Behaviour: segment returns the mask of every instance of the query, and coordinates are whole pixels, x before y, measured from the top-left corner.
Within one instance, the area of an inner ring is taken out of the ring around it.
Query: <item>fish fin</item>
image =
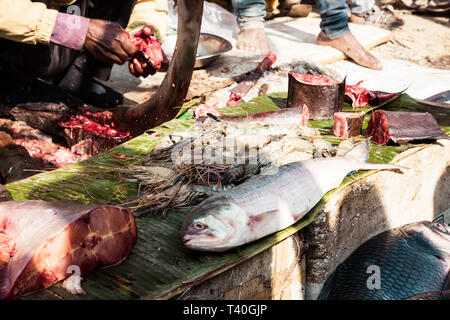
[[[367,138],[354,147],[344,154],[344,157],[349,157],[360,161],[363,162],[367,161],[369,156],[369,142],[370,138]]]

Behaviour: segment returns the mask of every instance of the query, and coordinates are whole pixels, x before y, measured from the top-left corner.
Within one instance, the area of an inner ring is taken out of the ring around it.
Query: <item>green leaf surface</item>
[[[323,198],[305,217],[295,224],[283,230],[252,243],[224,253],[206,253],[190,251],[183,246],[180,240],[179,231],[186,213],[180,212],[170,212],[164,217],[150,215],[136,218],[138,230],[138,242],[129,257],[119,265],[89,273],[82,284],[87,296],[73,296],[58,285],[22,298],[27,299],[167,299],[185,291],[191,286],[210,278],[260,253],[285,239],[312,222],[330,197],[362,178],[377,171],[365,171],[345,178],[343,182],[338,188],[327,193]],[[100,204],[105,203],[127,206],[127,202],[137,197],[139,186],[134,183],[123,182],[121,174],[115,169],[128,165],[139,163],[143,156],[148,153],[162,136],[156,137],[147,134],[143,134],[109,151],[77,164],[57,170],[39,174],[6,186],[15,199],[74,200],[84,203]],[[279,93],[256,98],[250,102],[224,109],[227,114],[245,114],[258,111],[272,110],[286,106],[287,93]],[[380,146],[372,144],[369,161],[379,163],[386,163],[411,146]],[[184,131],[195,123],[195,119],[174,119],[150,131],[165,133]],[[332,120],[310,121],[311,126],[323,129],[331,129],[333,124]],[[323,131],[323,137],[335,145],[344,140],[333,136],[330,132]],[[187,111],[195,105],[191,104]]]

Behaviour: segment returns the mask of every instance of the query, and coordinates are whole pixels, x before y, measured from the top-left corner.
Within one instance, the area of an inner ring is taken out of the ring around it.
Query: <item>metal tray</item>
[[[205,33],[201,33],[200,36],[198,48],[196,61],[194,67],[195,69],[204,68],[210,65],[218,59],[222,54],[231,50],[233,45],[225,39],[216,35]],[[163,43],[162,47],[168,58],[171,59],[176,43],[177,35],[176,34],[172,35],[168,35]]]

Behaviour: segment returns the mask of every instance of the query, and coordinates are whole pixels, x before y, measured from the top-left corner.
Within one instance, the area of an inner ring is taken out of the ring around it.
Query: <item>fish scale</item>
[[[295,163],[279,168],[280,172],[273,176],[256,176],[249,179],[247,183],[230,190],[227,196],[229,200],[234,202],[246,210],[249,216],[254,216],[269,211],[278,210],[280,202],[288,205],[289,213],[298,215],[303,214],[310,210],[317,200],[317,196],[320,192],[315,185],[310,182],[314,179],[306,168],[302,167],[301,163]],[[302,198],[297,196],[302,193]]]

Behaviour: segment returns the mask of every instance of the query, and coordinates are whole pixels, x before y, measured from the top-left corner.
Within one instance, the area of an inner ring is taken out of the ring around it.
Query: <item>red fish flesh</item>
[[[389,100],[397,95],[394,93],[389,93],[385,94],[374,91],[372,91],[360,86],[363,81],[359,81],[356,85],[347,85],[345,89],[345,94],[351,99],[353,108],[364,108],[370,105],[376,105],[383,102]]]
[[[108,150],[132,138],[129,132],[124,132],[117,129],[112,119],[112,114],[107,111],[93,113],[89,108],[81,107],[75,113],[64,117],[58,124],[64,128],[64,137],[74,153],[91,156]]]
[[[369,121],[366,134],[371,137],[372,140],[378,144],[386,144],[390,139],[396,143],[401,144],[416,140],[443,138],[449,138],[439,127],[435,119],[430,113],[424,112],[394,112],[382,110],[376,110]]]
[[[292,76],[293,76],[299,81],[315,85],[321,85],[338,84],[339,82],[326,76],[322,75],[301,74],[292,72]]]
[[[142,62],[150,62],[152,68],[150,74],[152,75],[156,73],[161,67],[161,65],[164,60],[164,56],[163,52],[161,48],[161,43],[153,36],[148,36],[141,31],[138,31],[135,35],[131,37],[131,42],[135,45],[139,52],[138,55],[138,59]],[[150,28],[148,25],[146,28]]]
[[[226,106],[233,106],[239,104],[244,96],[246,95],[255,84],[260,77],[276,62],[277,57],[274,53],[270,52],[258,65],[254,70],[248,73],[243,81],[242,81],[235,87],[230,91],[230,96]]]
[[[203,117],[207,117],[208,112],[209,113],[212,114],[216,116],[220,116],[220,112],[218,111],[217,107],[213,105],[203,104],[202,104],[195,109],[195,117],[198,118]]]
[[[78,266],[83,274],[97,267],[103,267],[117,264],[127,257],[137,241],[137,231],[134,218],[130,211],[119,207],[107,206],[85,205],[77,203],[49,202],[34,200],[30,201],[8,201],[0,203],[0,258],[0,295],[0,299],[13,298],[48,287],[69,276],[68,267]]]
[[[334,114],[334,123],[333,132],[335,136],[340,137],[347,138],[359,135],[361,130],[365,115],[363,112],[359,113],[342,112],[338,112]]]

